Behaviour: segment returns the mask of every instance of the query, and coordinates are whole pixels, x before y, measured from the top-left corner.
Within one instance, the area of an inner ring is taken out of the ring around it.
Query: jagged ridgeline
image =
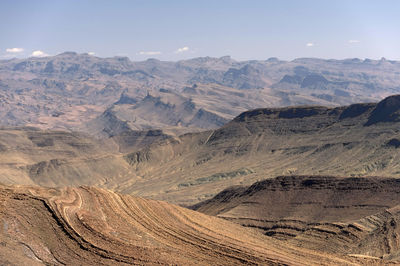
[[[85,54],[68,52],[53,56],[37,58],[0,60],[0,124],[4,126],[24,126],[28,125],[48,129],[77,130],[103,136],[115,135],[120,130],[127,131],[180,127],[165,134],[183,133],[182,128],[201,129],[217,128],[227,121],[247,110],[256,108],[314,104],[326,106],[335,106],[361,102],[376,102],[388,95],[400,92],[399,62],[386,60],[362,60],[354,59],[342,60],[298,59],[291,61],[282,61],[275,58],[264,60],[236,61],[229,57],[214,58],[206,57],[170,62],[151,59],[140,62],[134,62],[125,57],[101,58]]]

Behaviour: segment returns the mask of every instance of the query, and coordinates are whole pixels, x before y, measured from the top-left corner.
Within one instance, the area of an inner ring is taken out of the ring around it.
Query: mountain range
[[[101,118],[117,111],[116,105],[141,105],[140,109],[152,108],[153,103],[146,96],[160,97],[159,102],[168,105],[167,93],[178,95],[174,101],[194,103],[196,111],[202,109],[207,115],[198,114],[192,124],[189,118],[194,118],[194,114],[190,114],[187,121],[181,121],[179,116],[169,118],[165,123],[171,126],[186,127],[217,128],[222,122],[232,118],[246,110],[264,107],[278,107],[296,105],[316,105],[335,106],[361,102],[375,102],[400,91],[400,62],[387,60],[352,59],[340,60],[329,60],[306,58],[284,61],[273,58],[265,60],[236,61],[228,56],[217,58],[205,57],[173,62],[161,61],[154,59],[138,62],[134,62],[125,57],[101,58],[85,54],[66,52],[58,55],[40,58],[0,60],[0,105],[3,111],[0,117],[0,123],[5,126],[33,126],[45,129],[84,130],[89,122],[106,119]],[[156,109],[152,115],[134,125],[133,129],[158,128],[163,126],[152,120],[158,114]],[[126,117],[126,110],[121,110],[122,122],[133,123],[138,116]],[[197,116],[210,116],[215,118],[201,118]]]
[[[400,214],[399,209],[400,175],[400,61],[351,59],[333,60],[306,58],[284,61],[273,58],[265,60],[236,61],[228,56],[217,58],[206,57],[172,62],[150,59],[136,63],[124,57],[101,58],[86,54],[67,52],[53,57],[0,60],[0,229],[0,265],[119,265],[134,264],[225,265],[252,264],[275,265],[374,265],[397,264],[400,260]]]

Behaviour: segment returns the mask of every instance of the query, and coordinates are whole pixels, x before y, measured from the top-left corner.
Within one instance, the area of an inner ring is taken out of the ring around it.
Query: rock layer
[[[278,239],[282,239],[292,244],[320,251],[326,251],[338,254],[358,254],[383,258],[389,260],[399,260],[400,246],[397,240],[400,236],[400,229],[398,225],[400,220],[400,180],[392,178],[341,178],[326,176],[282,176],[276,178],[257,182],[248,187],[233,187],[223,191],[210,200],[197,204],[191,208],[201,212],[230,220],[247,227],[256,228],[264,234]]]
[[[101,189],[85,187],[77,188],[68,188],[59,190],[29,187],[2,187],[0,189],[0,222],[2,226],[0,252],[0,261],[5,264],[94,265],[116,265],[137,264],[142,265],[169,264],[187,265],[200,264],[204,265],[273,264],[350,264],[376,260],[339,256],[323,252],[317,253],[299,247],[291,246],[225,220],[209,216],[163,202],[122,195]]]

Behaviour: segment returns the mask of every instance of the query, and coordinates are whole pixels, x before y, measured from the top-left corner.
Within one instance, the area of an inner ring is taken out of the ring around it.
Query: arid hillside
[[[4,128],[0,130],[1,182],[7,184],[34,184],[53,187],[84,185],[95,185],[125,194],[142,196],[188,206],[210,198],[229,186],[236,185],[250,185],[256,181],[281,175],[304,175],[367,176],[400,177],[400,137],[398,115],[400,103],[400,96],[391,96],[378,103],[360,104],[333,108],[313,106],[257,109],[245,112],[218,129],[186,134],[179,136],[159,130],[133,131],[99,140],[84,134],[41,130],[30,128]]]
[[[337,108],[317,107],[297,107],[258,109],[242,113],[233,120],[217,130],[182,135],[178,138],[169,139],[130,154],[125,157],[141,179],[132,185],[121,184],[121,192],[150,196],[169,201],[184,204],[190,204],[208,198],[217,192],[231,185],[249,185],[258,180],[289,174],[356,176],[381,176],[400,177],[400,160],[399,156],[400,138],[398,115],[400,108],[400,96],[391,96],[376,104],[356,104]]]
[[[103,186],[116,179],[120,182],[125,177],[133,178],[131,168],[123,158],[122,154],[117,153],[118,147],[112,142],[99,141],[89,136],[83,134],[60,131],[41,130],[36,128],[22,127],[15,128],[0,128],[0,183],[9,184],[33,184],[52,187],[59,186],[94,185]]]
[[[213,0],[192,1],[96,0],[0,0],[0,160],[0,266],[193,266],[351,266],[373,266],[400,265],[400,0],[324,0],[247,1]]]
[[[185,86],[181,94],[165,88],[136,99],[130,90],[124,91],[107,109],[88,117],[84,124],[74,125],[87,133],[46,129],[50,125],[40,119],[41,129],[33,127],[0,127],[0,222],[3,229],[0,235],[0,262],[4,264],[99,265],[132,264],[228,265],[249,264],[331,265],[399,263],[400,184],[396,178],[400,177],[400,95],[390,96],[377,103],[362,103],[339,107],[310,105],[290,107],[254,109],[242,112],[256,103],[262,105],[269,90],[253,89],[231,82],[233,89],[222,84]],[[333,84],[314,74],[300,78],[296,76],[286,77],[278,85],[302,81],[297,85],[311,90],[332,89]],[[62,128],[75,120],[64,113],[50,114]],[[32,75],[49,75],[37,70],[37,64],[27,66]],[[242,74],[229,70],[234,74],[252,76],[252,67],[244,67]],[[63,76],[54,69],[51,75],[57,77]],[[191,207],[194,211],[173,204]]]
[[[400,246],[397,240],[400,235],[400,230],[398,225],[400,221],[400,180],[392,178],[340,178],[328,176],[283,176],[257,182],[248,187],[240,186],[228,188],[211,199],[193,206],[192,209],[229,220],[250,228],[255,228],[265,235],[284,240],[295,245],[321,251],[327,251],[342,254],[358,254],[383,258],[387,260],[398,260],[400,255]]]
[[[310,264],[327,265],[356,265],[361,263],[380,264],[381,260],[364,256],[352,256],[327,252],[317,252],[303,248],[260,234],[255,230],[243,227],[220,218],[210,216],[166,203],[124,195],[101,189],[88,187],[57,189],[17,186],[12,187],[0,186],[0,221],[2,229],[0,235],[0,262],[7,265],[133,265],[177,264],[182,265],[233,265],[246,264],[281,265],[285,264],[298,265]]]

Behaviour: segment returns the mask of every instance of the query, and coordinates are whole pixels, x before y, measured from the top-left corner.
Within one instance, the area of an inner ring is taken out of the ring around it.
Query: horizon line
[[[132,62],[143,62],[151,60],[155,61],[166,62],[175,62],[186,61],[203,58],[218,59],[229,58],[229,59],[237,62],[258,61],[269,61],[292,62],[298,60],[313,60],[336,61],[358,60],[361,61],[378,61],[399,62],[400,58],[398,59],[388,59],[385,57],[375,59],[366,57],[364,58],[357,57],[339,58],[308,57],[297,57],[290,60],[280,59],[277,57],[271,57],[264,59],[235,59],[230,55],[218,56],[220,57],[212,56],[200,56],[177,60],[161,60],[154,57],[150,57],[146,59],[142,60],[135,60],[129,56],[123,55],[117,55],[109,57],[105,57],[94,54],[90,54],[90,52],[85,52],[81,53],[73,51],[63,51],[65,52],[58,53],[54,55],[38,56],[16,57],[5,58],[5,55],[0,56],[0,61],[22,60],[27,59],[43,59],[48,58],[55,57],[68,54],[80,56],[88,56],[102,59],[125,58]]]

